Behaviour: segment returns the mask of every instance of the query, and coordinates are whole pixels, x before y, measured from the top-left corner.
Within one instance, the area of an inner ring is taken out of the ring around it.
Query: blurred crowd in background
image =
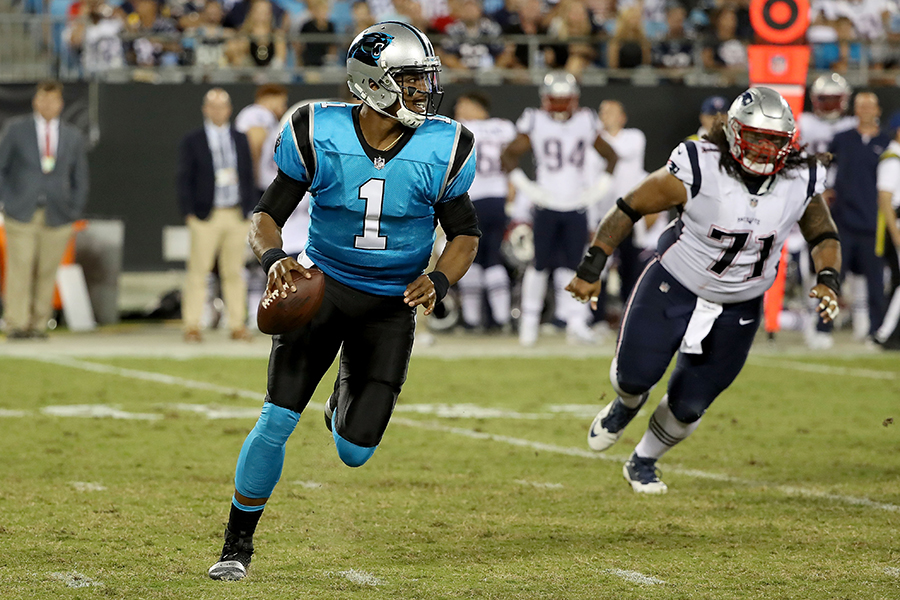
[[[746,72],[748,43],[754,43],[747,0],[221,0],[18,0],[21,12],[50,14],[60,20],[55,45],[63,60],[80,69],[83,76],[123,67],[195,66],[217,68],[339,67],[351,35],[380,20],[397,20],[413,24],[436,38],[445,69],[467,70],[561,68],[577,74],[588,68],[632,69],[647,66],[674,71],[699,68],[725,73]],[[896,0],[812,0],[807,40],[813,49],[812,68],[843,72],[864,66],[876,69],[900,66],[900,2]]]

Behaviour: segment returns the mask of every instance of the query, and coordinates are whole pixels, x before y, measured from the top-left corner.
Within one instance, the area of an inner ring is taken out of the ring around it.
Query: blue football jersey
[[[407,130],[396,146],[384,152],[373,149],[365,141],[359,127],[357,106],[328,102],[300,107],[284,127],[275,150],[275,161],[281,171],[292,178],[310,184],[310,225],[306,253],[323,272],[350,287],[377,295],[403,295],[407,285],[423,273],[429,261],[434,242],[436,222],[434,205],[465,194],[475,176],[474,137],[465,127],[446,117],[429,117],[419,128]]]

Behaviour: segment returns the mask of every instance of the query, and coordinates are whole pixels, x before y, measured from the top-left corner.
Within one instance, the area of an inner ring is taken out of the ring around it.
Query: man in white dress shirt
[[[56,272],[72,233],[72,223],[81,217],[87,200],[88,188],[88,167],[84,136],[75,126],[59,121],[63,106],[63,86],[54,80],[38,83],[33,100],[34,114],[10,120],[4,129],[0,143],[0,202],[3,206],[4,224],[7,238],[6,279],[4,314],[9,339],[44,338],[51,315]]]

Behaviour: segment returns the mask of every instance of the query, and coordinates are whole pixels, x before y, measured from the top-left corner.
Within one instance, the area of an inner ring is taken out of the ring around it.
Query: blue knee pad
[[[354,467],[359,467],[366,463],[374,453],[377,447],[361,447],[346,440],[338,434],[335,422],[336,410],[332,415],[332,431],[335,444],[339,457],[347,466]]]
[[[235,490],[247,498],[266,498],[270,496],[281,475],[284,461],[286,442],[293,431],[300,417],[299,413],[275,405],[268,402],[264,405],[257,423],[244,442],[238,460],[235,476]]]

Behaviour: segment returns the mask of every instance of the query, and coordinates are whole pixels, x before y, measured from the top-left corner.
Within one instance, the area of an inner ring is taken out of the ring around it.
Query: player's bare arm
[[[435,213],[447,237],[448,241],[436,264],[434,271],[420,276],[408,286],[404,294],[404,301],[410,306],[424,305],[426,315],[431,313],[436,305],[446,294],[450,286],[458,282],[471,266],[475,258],[481,233],[478,224],[477,215],[472,202],[467,193],[461,196],[438,204],[435,208]]]
[[[307,184],[293,179],[280,172],[264,194],[251,219],[249,242],[252,250],[267,272],[267,285],[265,295],[269,295],[278,291],[282,297],[287,297],[287,291],[296,291],[290,271],[296,271],[308,279],[312,276],[292,257],[287,255],[282,249],[283,243],[281,232],[281,227],[302,199],[307,189]]]
[[[802,233],[811,248],[811,254],[817,276],[817,282],[808,296],[822,299],[816,310],[826,323],[834,320],[838,313],[838,300],[840,292],[841,251],[837,228],[831,216],[825,200],[822,195],[816,195],[810,202],[798,223]]]
[[[466,272],[474,261],[477,251],[479,239],[477,236],[461,235],[447,243],[436,264],[435,271],[445,275],[450,286],[457,283]],[[424,305],[426,315],[431,314],[437,302],[437,293],[435,289],[435,283],[433,273],[422,275],[409,285],[404,295],[405,302],[412,307]]]
[[[608,142],[605,141],[599,134],[595,139],[594,144],[595,150],[606,160],[607,164],[606,172],[612,174],[618,159],[618,155]]]
[[[575,298],[583,302],[590,301],[594,309],[601,287],[599,276],[607,259],[632,230],[635,222],[645,215],[655,214],[683,204],[687,201],[687,193],[683,183],[669,172],[667,168],[661,168],[646,177],[640,184],[615,204],[601,221],[591,247],[577,270],[576,275],[566,288]]]
[[[531,149],[531,142],[529,136],[520,132],[515,139],[507,146],[504,149],[501,155],[501,166],[504,172],[508,173],[516,169],[519,165],[520,158]]]

